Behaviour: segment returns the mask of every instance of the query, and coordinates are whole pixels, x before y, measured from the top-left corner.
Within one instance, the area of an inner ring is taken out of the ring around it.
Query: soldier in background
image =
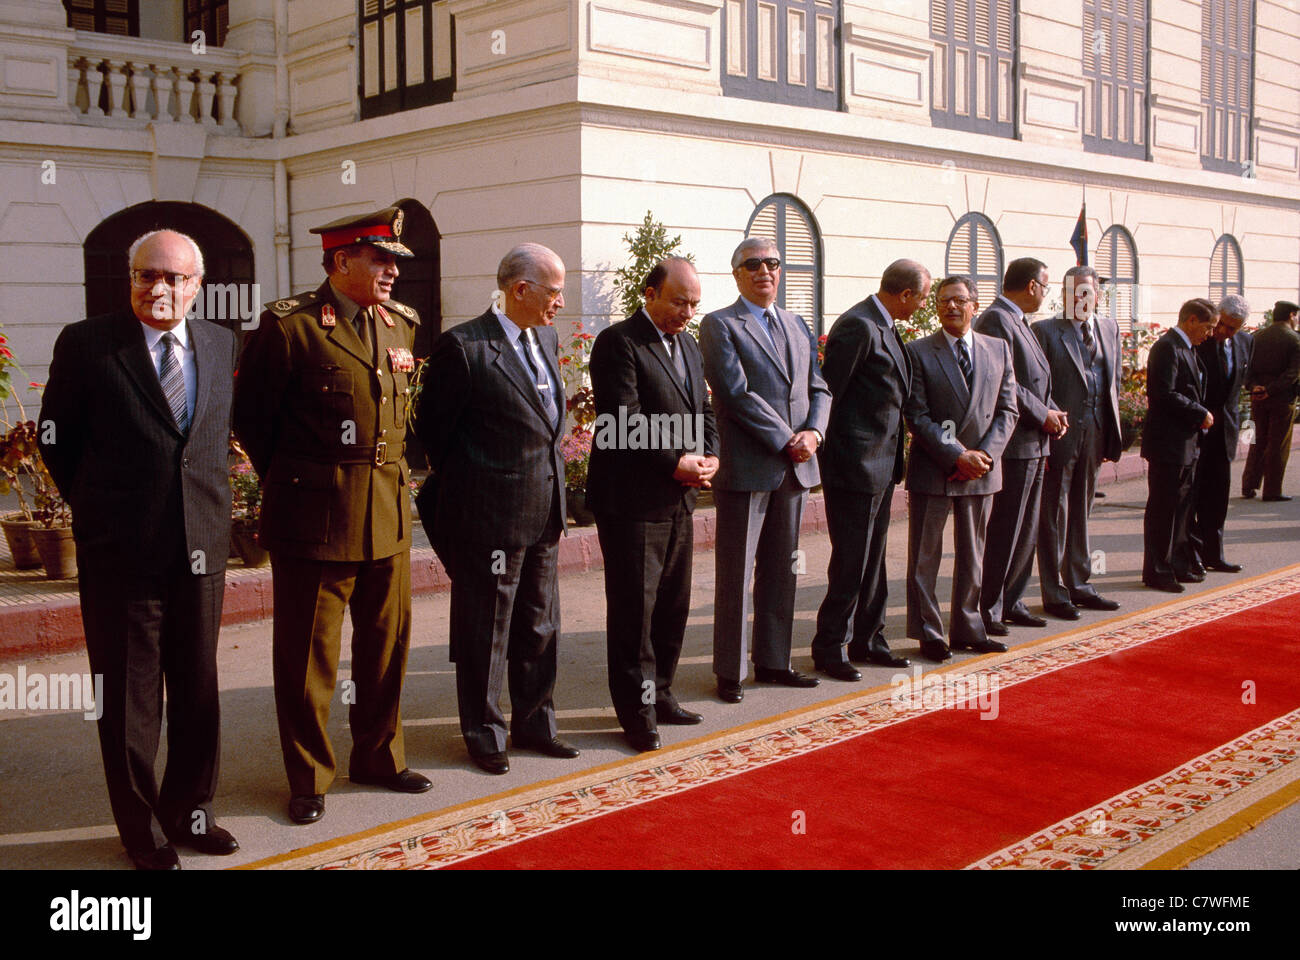
[[[397,258],[414,256],[400,241],[402,210],[393,206],[371,214],[334,221],[310,231],[321,235],[327,280],[314,292],[270,304],[244,349],[237,377],[232,423],[264,485],[260,539],[273,558],[273,674],[281,744],[291,792],[289,814],[294,823],[311,823],[323,816],[325,794],[335,775],[335,757],[325,728],[336,683],[344,609],[351,607],[353,700],[348,717],[354,741],[349,766],[351,781],[415,794],[430,789],[431,781],[406,767],[399,706],[410,636],[410,514],[404,444],[417,312],[390,299]]]
[[[1297,391],[1297,379],[1300,375],[1300,339],[1292,326],[1300,308],[1288,301],[1277,301],[1272,312],[1272,323],[1253,333],[1253,353],[1246,386],[1251,391],[1251,416],[1255,426],[1255,437],[1248,454],[1242,477],[1242,497],[1252,499],[1262,482],[1262,501],[1285,501],[1291,498],[1281,493],[1282,482],[1289,457]]]

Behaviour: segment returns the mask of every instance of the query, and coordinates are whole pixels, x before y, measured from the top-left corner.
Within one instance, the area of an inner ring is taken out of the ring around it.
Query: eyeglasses
[[[129,272],[132,285],[138,288],[151,288],[161,281],[171,287],[178,287],[197,275],[185,274],[148,269],[134,269]]]
[[[761,265],[765,265],[770,271],[774,272],[781,268],[781,260],[776,257],[768,257],[766,258],[749,258],[741,262],[740,266],[751,272],[758,272]]]
[[[524,278],[522,282],[541,288],[548,296],[552,300],[556,299],[562,292],[563,287],[552,287],[542,283]]]
[[[976,301],[963,297],[949,297],[937,299],[940,306],[955,305],[960,308],[962,308]]]

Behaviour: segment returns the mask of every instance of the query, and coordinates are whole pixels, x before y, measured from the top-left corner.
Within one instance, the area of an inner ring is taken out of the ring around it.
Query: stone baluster
[[[216,122],[213,116],[212,108],[217,85],[211,81],[206,73],[200,73],[198,86],[200,102],[200,111],[199,116],[200,122],[206,125],[212,125]]]
[[[223,73],[218,73],[215,78],[218,86],[218,99],[220,111],[220,125],[223,130],[232,131],[238,127],[235,118],[235,105],[236,91],[235,78],[229,78]]]
[[[87,115],[94,117],[101,117],[105,115],[99,104],[104,77],[98,60],[86,60],[85,77],[86,76],[88,103]]]
[[[156,119],[160,122],[173,122],[176,118],[173,113],[176,108],[176,68],[154,65],[155,85],[155,95],[157,107]]]
[[[74,114],[83,114],[78,102],[78,95],[81,85],[84,66],[84,58],[78,58],[69,63],[67,74],[68,86],[68,104]]]
[[[125,72],[125,61],[119,60],[106,60],[109,71],[108,77],[109,89],[109,116],[113,118],[121,118],[127,116],[124,106],[124,98],[127,79]]]
[[[136,119],[148,121],[151,117],[148,107],[148,96],[151,78],[149,71],[149,65],[133,61],[130,65],[131,72],[130,81],[132,96],[132,107],[131,116]]]
[[[194,123],[193,109],[195,90],[195,83],[189,73],[179,72],[177,87],[179,96],[178,119],[183,123]]]

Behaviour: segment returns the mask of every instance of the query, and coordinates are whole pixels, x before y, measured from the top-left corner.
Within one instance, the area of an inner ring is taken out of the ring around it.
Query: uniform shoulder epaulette
[[[317,301],[317,294],[314,290],[296,296],[265,303],[265,308],[280,317],[285,317]]]
[[[417,311],[413,308],[399,302],[393,300],[389,300],[384,302],[385,307],[398,313],[409,321],[416,324],[421,323]]]

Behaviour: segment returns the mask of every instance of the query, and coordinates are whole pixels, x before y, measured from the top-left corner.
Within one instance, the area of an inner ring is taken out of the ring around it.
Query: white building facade
[[[943,272],[973,272],[990,300],[1006,261],[1030,254],[1048,262],[1055,278],[1076,261],[1068,242],[1085,199],[1091,261],[1117,284],[1112,306],[1120,318],[1172,322],[1183,299],[1243,292],[1258,315],[1276,299],[1296,299],[1300,278],[1300,9],[1282,0],[622,0],[0,0],[0,325],[31,379],[43,380],[54,338],[65,323],[126,304],[125,248],[137,233],[163,224],[192,232],[204,246],[210,280],[270,300],[320,284],[320,247],[308,228],[345,215],[401,202],[417,261],[404,265],[397,296],[426,315],[425,338],[486,308],[500,255],[522,239],[551,245],[569,266],[564,317],[598,327],[615,311],[611,274],[627,260],[623,239],[650,210],[700,266],[707,310],[734,300],[728,255],[746,232],[776,236],[787,264],[781,298],[820,331],[871,290],[888,262],[907,255]]]

